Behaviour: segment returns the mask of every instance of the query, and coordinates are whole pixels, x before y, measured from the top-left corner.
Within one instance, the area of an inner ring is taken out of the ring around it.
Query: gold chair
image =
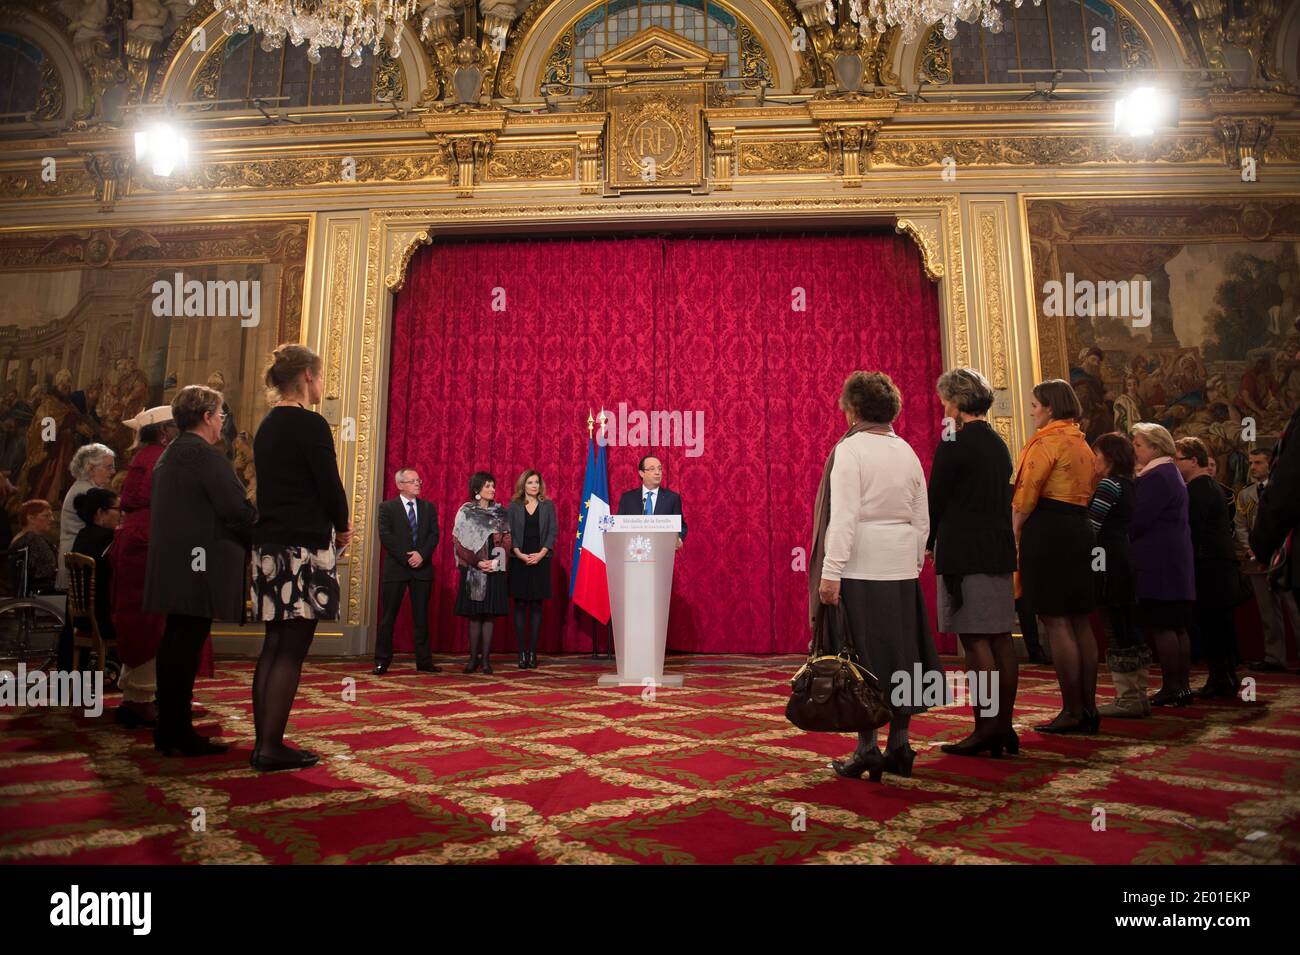
[[[72,627],[74,668],[81,648],[93,653],[96,668],[106,671],[106,681],[116,682],[109,653],[114,649],[114,641],[103,636],[95,611],[95,558],[71,551],[64,558],[69,574],[67,615]]]

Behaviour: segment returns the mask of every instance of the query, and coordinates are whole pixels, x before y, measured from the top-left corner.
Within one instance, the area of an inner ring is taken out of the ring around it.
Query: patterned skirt
[[[337,620],[340,613],[340,589],[336,569],[336,554],[333,546],[316,550],[298,546],[268,544],[253,548],[251,564],[251,601],[254,621],[272,622],[293,619]]]

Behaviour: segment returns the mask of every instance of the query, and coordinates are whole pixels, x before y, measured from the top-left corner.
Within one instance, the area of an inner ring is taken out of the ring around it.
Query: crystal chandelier
[[[225,13],[222,28],[225,35],[246,34],[251,29],[262,34],[261,47],[268,52],[282,47],[286,37],[294,47],[308,42],[307,58],[312,64],[320,63],[322,47],[337,48],[353,67],[361,66],[363,49],[369,45],[376,57],[382,52],[387,32],[389,55],[394,58],[400,56],[400,35],[406,20],[415,13],[416,0],[270,0],[214,0],[214,8]]]
[[[870,26],[883,35],[891,26],[900,28],[903,42],[911,42],[935,24],[942,22],[944,37],[950,40],[956,36],[956,23],[958,19],[970,23],[978,22],[993,33],[1000,33],[1002,29],[1002,16],[999,5],[1003,0],[849,0],[849,19],[858,25],[861,33],[865,36]],[[833,0],[827,0],[827,7],[833,23]],[[1024,0],[1013,0],[1013,6],[1019,8]],[[1032,0],[1036,6],[1041,5],[1041,0]]]

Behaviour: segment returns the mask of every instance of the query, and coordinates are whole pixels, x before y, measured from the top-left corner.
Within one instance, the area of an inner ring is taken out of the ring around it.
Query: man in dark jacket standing
[[[153,471],[150,529],[143,598],[144,611],[165,615],[165,628],[157,656],[157,723],[154,746],[165,755],[201,756],[225,752],[225,748],[194,732],[190,703],[200,654],[214,618],[242,623],[246,594],[244,581],[250,535],[257,514],[233,468],[219,447],[222,424],[222,394],[205,386],[193,385],[183,388],[172,401],[172,417],[181,433],[164,451]]]
[[[1276,445],[1268,478],[1260,497],[1254,527],[1249,536],[1250,550],[1266,568],[1279,560],[1285,567],[1280,582],[1273,573],[1269,574],[1271,585],[1300,594],[1300,556],[1297,552],[1297,529],[1300,524],[1300,408],[1296,409]]]
[[[647,455],[638,461],[638,473],[641,478],[641,487],[627,491],[621,495],[616,513],[620,515],[673,515],[682,516],[682,500],[680,495],[663,486],[663,465],[659,458]],[[683,516],[677,545],[678,550],[683,545],[687,527]]]
[[[383,547],[382,581],[381,590],[382,616],[376,641],[374,674],[381,675],[388,671],[393,655],[393,629],[405,589],[410,589],[417,670],[424,672],[442,672],[433,662],[428,627],[428,610],[433,578],[431,555],[439,540],[439,530],[435,504],[417,497],[423,484],[415,468],[403,468],[396,473],[395,479],[399,492],[398,496],[381,504],[377,513],[378,534]]]

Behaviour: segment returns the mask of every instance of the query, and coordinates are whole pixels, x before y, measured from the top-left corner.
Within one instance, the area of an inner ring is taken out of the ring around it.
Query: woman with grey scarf
[[[470,660],[464,669],[465,673],[481,672],[491,674],[490,650],[495,618],[508,612],[508,595],[506,583],[506,562],[512,546],[506,510],[495,501],[496,492],[494,478],[488,472],[478,471],[470,477],[469,487],[472,500],[461,506],[456,516],[453,529],[453,544],[460,575],[460,582],[454,612],[469,619]]]

